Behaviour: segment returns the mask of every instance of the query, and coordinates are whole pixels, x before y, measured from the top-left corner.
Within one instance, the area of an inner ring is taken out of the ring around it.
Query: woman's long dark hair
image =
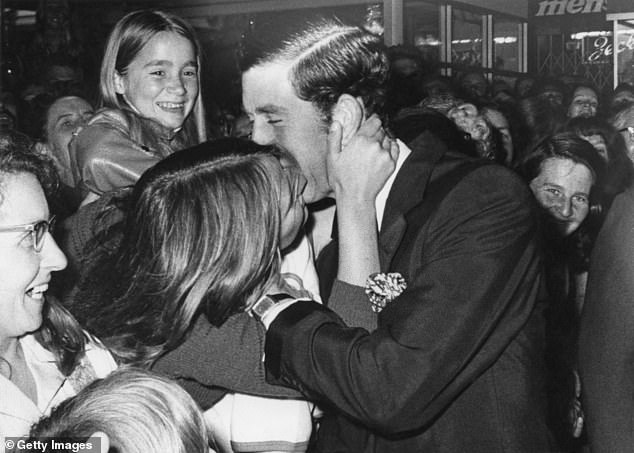
[[[102,339],[119,361],[147,366],[164,352],[174,349],[184,338],[197,315],[202,314],[214,325],[219,326],[231,315],[243,311],[262,294],[279,272],[279,238],[280,226],[279,193],[281,173],[275,171],[276,166],[280,168],[277,148],[260,146],[250,141],[232,138],[205,143],[170,156],[143,174],[125,204],[125,219],[119,228],[113,228],[105,236],[119,235],[114,251],[103,249],[88,277],[81,283],[74,311],[90,332]]]

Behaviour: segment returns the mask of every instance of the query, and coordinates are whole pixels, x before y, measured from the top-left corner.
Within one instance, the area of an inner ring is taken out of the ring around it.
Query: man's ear
[[[99,441],[99,450],[94,449],[90,451],[97,451],[100,453],[108,453],[110,449],[110,444],[108,435],[104,432],[98,431],[93,433],[88,440],[89,442],[92,441],[94,445]]]
[[[115,71],[114,76],[114,82],[115,92],[118,94],[124,94],[125,92],[125,83],[123,75],[120,74],[119,71]]]
[[[342,126],[343,135],[342,140],[343,145],[347,144],[361,126],[364,118],[364,110],[362,102],[359,99],[347,94],[343,94],[339,98],[333,110],[332,121],[338,121]]]

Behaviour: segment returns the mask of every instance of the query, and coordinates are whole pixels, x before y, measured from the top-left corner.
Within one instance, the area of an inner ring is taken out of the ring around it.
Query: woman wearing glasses
[[[55,171],[51,163],[31,151],[29,140],[19,135],[0,134],[0,314],[0,423],[0,437],[26,435],[31,424],[57,404],[75,393],[97,377],[103,377],[116,367],[111,355],[90,340],[71,315],[53,299],[45,297],[53,272],[61,270],[66,266],[66,259],[50,233],[51,220],[45,193],[56,187]]]

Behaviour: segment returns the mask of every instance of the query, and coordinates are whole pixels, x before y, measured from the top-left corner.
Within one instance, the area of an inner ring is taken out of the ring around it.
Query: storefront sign
[[[593,43],[594,50],[588,56],[587,60],[590,62],[594,62],[602,58],[610,56],[613,54],[613,46],[611,37],[607,37],[603,36],[596,39]],[[634,35],[630,34],[627,40],[619,42],[617,48],[617,53],[621,53],[627,50],[634,51]]]
[[[598,13],[605,11],[606,1],[604,0],[544,0],[539,3],[539,7],[535,16],[552,16],[568,14],[579,14]]]

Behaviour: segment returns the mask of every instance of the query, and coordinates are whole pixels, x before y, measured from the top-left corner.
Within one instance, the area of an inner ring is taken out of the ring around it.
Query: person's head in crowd
[[[70,95],[57,98],[45,110],[41,123],[40,144],[41,150],[52,158],[55,164],[62,182],[71,187],[74,180],[71,173],[68,145],[76,131],[86,123],[94,113],[93,106],[85,99],[79,96]]]
[[[281,252],[293,242],[305,220],[305,208],[302,196],[305,180],[292,157],[273,146],[261,146],[244,139],[224,138],[174,153],[146,171],[136,184],[125,204],[125,220],[118,230],[115,249],[98,258],[95,270],[86,276],[98,288],[110,288],[85,298],[79,293],[73,312],[89,331],[97,335],[121,362],[145,365],[181,343],[197,315],[201,314],[218,327],[234,314],[245,311],[279,279]],[[89,291],[95,287],[84,282],[79,284]],[[83,299],[93,301],[82,307]]]
[[[615,114],[611,122],[614,127],[621,135],[624,141],[628,156],[634,163],[634,104],[630,104]]]
[[[515,151],[518,156],[517,160],[521,160],[523,155],[531,150],[535,145],[546,137],[554,134],[562,130],[567,119],[564,108],[561,105],[555,106],[547,99],[537,96],[529,96],[519,101],[518,108],[523,125],[525,128],[525,134],[521,138],[523,143],[516,147]]]
[[[16,116],[13,109],[3,100],[0,104],[0,132],[5,132],[14,130],[16,127]]]
[[[591,117],[596,116],[599,105],[599,97],[598,90],[589,84],[579,84],[573,89],[567,111],[567,117],[574,118],[579,116],[586,117]]]
[[[570,119],[566,125],[566,130],[576,133],[580,137],[592,144],[599,154],[607,161],[612,158],[608,143],[612,144],[615,139],[619,136],[618,132],[606,121],[596,117],[589,117],[579,116]]]
[[[634,86],[628,83],[620,83],[614,90],[610,97],[609,104],[609,110],[610,114],[614,115],[624,108],[634,103]]]
[[[201,49],[192,26],[177,16],[162,11],[142,10],[129,13],[118,21],[108,38],[100,72],[100,93],[103,106],[132,112],[141,117],[152,120],[166,128],[175,131],[185,128],[200,140],[204,140],[204,114],[200,87]]]
[[[530,95],[532,88],[535,83],[535,78],[528,76],[520,76],[515,80],[514,89],[514,93],[515,97],[519,100],[524,98]]]
[[[47,194],[51,194],[57,186],[56,174],[51,161],[33,151],[32,141],[27,137],[16,132],[0,134],[0,240],[2,251],[0,255],[0,300],[3,315],[0,321],[0,356],[7,360],[3,353],[17,345],[21,336],[43,329],[54,330],[60,326],[49,324],[58,319],[57,306],[50,307],[45,296],[53,272],[61,270],[66,266],[66,258],[57,245],[50,232],[51,219],[47,201]],[[63,369],[71,365],[66,361],[62,361]],[[52,347],[62,346],[53,342]]]
[[[420,102],[424,95],[422,84],[423,70],[423,62],[421,54],[416,47],[412,46],[399,45],[390,47],[387,50],[390,63],[390,73],[387,98],[388,110],[392,115],[402,108],[410,106]]]
[[[606,208],[611,203],[611,199],[630,185],[634,176],[634,165],[628,156],[625,143],[622,136],[610,123],[598,117],[577,117],[569,120],[566,126],[566,130],[573,132],[590,143],[607,162],[604,192]]]
[[[456,98],[454,94],[450,93],[442,93],[440,94],[427,96],[419,103],[418,107],[424,108],[431,109],[443,114],[443,115],[447,115],[450,110],[456,107],[462,101]]]
[[[495,102],[502,103],[511,103],[516,101],[515,96],[513,89],[507,81],[503,79],[497,79],[492,82],[491,87],[491,100]]]
[[[407,143],[409,143],[425,131],[429,131],[442,140],[450,149],[457,150],[471,157],[478,157],[478,146],[477,142],[473,140],[469,134],[463,131],[441,111],[426,107],[417,107],[415,108],[405,109],[401,110],[397,116],[391,119],[390,130],[400,139]]]
[[[536,81],[533,85],[529,94],[531,96],[535,96],[546,101],[554,108],[561,108],[564,104],[567,92],[566,87],[562,82],[554,78],[543,78]]]
[[[390,62],[392,72],[407,77],[414,75],[421,76],[423,69],[423,62],[422,55],[415,46],[397,45],[388,48],[387,51]]]
[[[486,104],[480,109],[483,117],[494,128],[498,131],[501,137],[501,141],[505,151],[506,155],[504,162],[508,167],[514,159],[514,151],[513,136],[509,120],[504,112],[496,104]]]
[[[478,153],[481,157],[501,163],[505,162],[506,156],[501,133],[495,128],[491,124],[475,105],[467,102],[461,102],[449,110],[447,116],[463,131],[468,134],[478,145]]]
[[[423,92],[425,97],[432,97],[450,95],[455,95],[455,90],[452,81],[450,77],[438,74],[430,74],[423,78],[422,84]]]
[[[73,317],[54,298],[46,296],[54,273],[65,268],[67,261],[51,234],[52,220],[46,197],[57,188],[57,177],[52,161],[34,151],[32,139],[13,131],[13,133],[0,133],[0,250],[0,342],[0,376],[14,385],[7,387],[3,382],[3,410],[0,414],[0,430],[3,436],[24,434],[32,421],[28,418],[40,412],[25,405],[25,401],[31,400],[33,407],[45,408],[54,398],[66,396],[69,389],[49,386],[53,382],[63,382],[75,369],[82,357],[87,342],[84,333]],[[38,359],[33,359],[36,350]]]
[[[517,168],[518,173],[525,179],[539,204],[547,215],[547,220],[562,237],[569,236],[579,228],[590,212],[591,203],[595,198],[592,189],[602,182],[605,163],[593,147],[585,140],[570,132],[563,132],[546,138],[536,145],[529,154],[525,156]]]
[[[57,62],[52,62],[45,68],[44,75],[44,92],[54,97],[60,96],[62,93],[75,92],[85,92],[83,71],[78,65],[71,62],[59,61]]]
[[[201,411],[189,394],[173,381],[145,370],[123,367],[103,379],[95,381],[73,397],[63,402],[54,409],[49,416],[43,418],[31,428],[30,436],[32,440],[51,438],[99,442],[99,449],[92,450],[106,453],[114,451],[124,453],[207,453],[209,449],[207,431]]]
[[[458,79],[457,83],[459,91],[458,95],[471,102],[480,102],[488,98],[489,94],[489,82],[481,71],[469,71],[462,74]]]
[[[385,97],[389,66],[382,39],[359,28],[330,21],[303,30],[291,41],[268,43],[247,50],[242,61],[243,103],[253,123],[253,141],[262,144],[276,143],[293,154],[308,181],[304,197],[309,204],[325,198],[333,193],[329,183],[326,165],[329,124],[335,119],[343,125],[343,145],[354,135],[364,119],[375,113],[385,120]]]

